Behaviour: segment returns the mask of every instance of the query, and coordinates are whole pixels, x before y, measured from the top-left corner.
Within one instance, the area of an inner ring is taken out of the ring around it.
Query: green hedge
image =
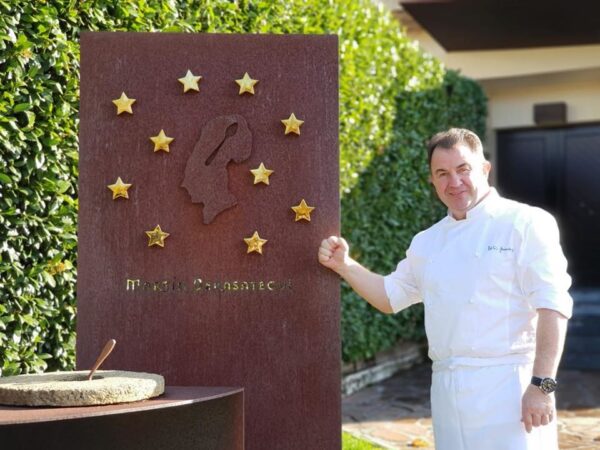
[[[0,369],[3,375],[69,367],[73,365],[75,305],[75,272],[73,268],[76,244],[76,195],[78,75],[77,58],[77,43],[67,36],[66,31],[70,29],[62,15],[51,6],[38,2],[0,1],[0,181],[1,185],[0,210]]]
[[[340,37],[340,105],[341,181],[344,229],[365,263],[377,270],[388,269],[405,247],[410,232],[430,222],[439,210],[432,206],[423,175],[422,140],[433,130],[450,123],[464,124],[480,130],[483,108],[482,95],[476,86],[451,73],[444,82],[444,69],[433,59],[422,54],[403,36],[394,20],[369,0],[258,0],[146,1],[0,0],[0,299],[0,374],[72,368],[74,361],[77,143],[79,31],[86,30],[294,33],[337,33]],[[420,315],[412,313],[400,321],[376,315],[344,292],[344,359],[367,357],[397,338],[415,336]],[[381,226],[395,221],[403,228],[396,233],[381,235]],[[389,174],[385,184],[377,186],[378,166]],[[380,207],[396,211],[386,215],[384,224],[376,221]],[[391,163],[405,174],[402,180],[389,171]],[[397,327],[392,335],[384,331]],[[395,248],[387,255],[383,249]],[[405,184],[409,178],[417,184]]]

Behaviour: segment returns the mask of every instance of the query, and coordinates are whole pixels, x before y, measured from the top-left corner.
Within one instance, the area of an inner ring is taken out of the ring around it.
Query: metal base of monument
[[[243,388],[197,387],[167,387],[163,396],[139,402],[103,406],[43,408],[0,406],[0,440],[2,448],[29,449],[42,448],[46,450],[89,449],[125,449],[130,450],[171,449],[239,450],[244,448],[244,437]]]

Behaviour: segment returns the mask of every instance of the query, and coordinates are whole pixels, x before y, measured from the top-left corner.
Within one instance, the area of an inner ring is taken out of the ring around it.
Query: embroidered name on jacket
[[[487,248],[488,251],[495,251],[500,253],[507,252],[514,252],[514,249],[511,247],[507,247],[492,245],[488,245]]]

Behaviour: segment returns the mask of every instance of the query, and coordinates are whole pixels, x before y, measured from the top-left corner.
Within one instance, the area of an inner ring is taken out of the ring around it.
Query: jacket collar
[[[500,196],[494,187],[490,187],[489,192],[481,199],[477,205],[467,211],[465,221],[479,217],[489,216],[493,217],[496,211],[496,207],[500,198]],[[456,222],[460,222],[463,220],[458,220],[453,217],[448,209],[447,216],[447,220],[452,223]]]

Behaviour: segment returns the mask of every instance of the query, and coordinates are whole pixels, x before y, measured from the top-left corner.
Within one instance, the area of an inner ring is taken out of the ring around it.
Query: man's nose
[[[449,182],[450,186],[455,187],[460,186],[461,182],[461,179],[459,175],[457,174],[450,174],[450,177]]]

